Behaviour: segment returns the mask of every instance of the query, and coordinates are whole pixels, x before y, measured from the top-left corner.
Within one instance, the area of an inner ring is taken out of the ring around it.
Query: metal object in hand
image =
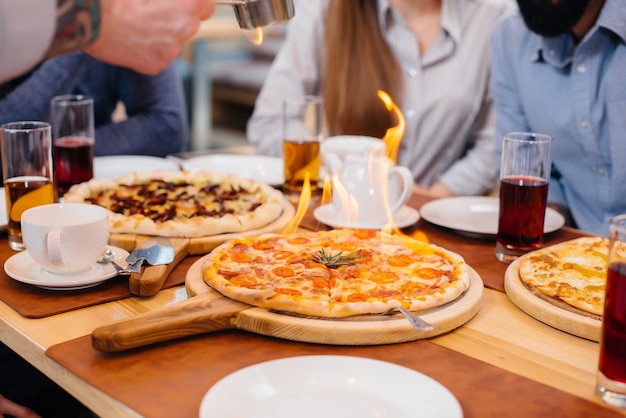
[[[236,18],[241,29],[253,29],[286,22],[294,16],[295,10],[293,0],[217,0],[215,3],[219,5],[231,5],[234,10]]]

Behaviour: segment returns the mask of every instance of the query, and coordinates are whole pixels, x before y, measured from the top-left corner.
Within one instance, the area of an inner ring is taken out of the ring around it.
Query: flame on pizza
[[[405,130],[405,119],[401,111],[393,101],[389,95],[389,94],[381,90],[378,90],[378,96],[389,111],[395,113],[398,120],[398,124],[388,129],[382,139],[385,143],[387,147],[387,156],[395,163],[397,163],[398,152]]]

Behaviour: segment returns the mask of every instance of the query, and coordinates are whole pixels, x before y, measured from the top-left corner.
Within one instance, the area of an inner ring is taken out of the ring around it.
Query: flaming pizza
[[[203,172],[177,172],[156,171],[147,173],[135,173],[112,179],[95,179],[73,186],[64,196],[64,201],[70,203],[93,203],[107,208],[110,212],[111,233],[129,233],[175,237],[203,237],[226,233],[244,232],[263,227],[275,220],[281,215],[285,201],[281,192],[264,183],[227,174]]]
[[[439,247],[404,237],[371,230],[337,230],[235,238],[220,245],[209,254],[203,265],[203,279],[210,286],[229,298],[255,306],[319,317],[344,317],[361,314],[383,313],[398,306],[417,311],[439,306],[456,299],[470,286],[470,269],[459,255]]]

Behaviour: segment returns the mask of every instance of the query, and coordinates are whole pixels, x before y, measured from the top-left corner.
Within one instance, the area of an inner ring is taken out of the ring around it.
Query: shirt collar
[[[463,10],[466,0],[442,0],[442,13],[441,22],[443,30],[456,42],[458,42],[461,34]],[[392,21],[393,11],[389,0],[378,0],[378,17],[380,26],[383,30],[387,30]]]
[[[569,64],[574,50],[576,46],[571,35],[565,34],[555,37],[542,37],[533,33],[532,35],[536,38],[537,45],[533,60],[538,61],[542,59],[554,66],[558,68],[562,68]],[[622,42],[626,42],[626,2],[623,0],[606,0],[599,16],[595,24],[587,34],[582,42],[601,29],[609,30],[621,38]]]

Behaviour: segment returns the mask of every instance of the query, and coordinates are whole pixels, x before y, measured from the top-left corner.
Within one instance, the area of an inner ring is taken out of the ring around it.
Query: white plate
[[[5,195],[4,197],[5,192],[4,187],[0,187],[0,191],[2,198],[2,202],[0,205],[0,231],[3,231],[7,229],[8,223],[8,217],[6,209]]]
[[[195,172],[200,171],[205,171],[230,174],[235,174],[241,177],[257,180],[274,186],[281,185],[284,180],[283,163],[281,158],[257,155],[235,154],[210,154],[202,156],[193,157],[183,161],[182,166],[184,170]]]
[[[430,223],[471,234],[488,235],[496,236],[498,226],[499,198],[486,196],[468,196],[466,197],[456,197],[434,200],[423,205],[420,210],[421,216]],[[544,223],[544,232],[549,233],[557,230],[563,226],[565,221],[562,215],[548,207]]]
[[[361,222],[350,220],[343,220],[338,218],[332,204],[326,204],[315,209],[313,214],[318,221],[335,228],[377,229],[381,229],[387,225],[385,224],[374,224],[366,222]],[[398,228],[402,228],[415,224],[419,219],[419,212],[415,209],[408,206],[402,206],[394,215],[394,225]]]
[[[346,356],[326,356],[320,355],[285,358],[257,364],[232,373],[216,383],[203,398],[200,408],[200,418],[216,417],[227,418],[356,418],[383,417],[406,418],[410,417],[433,418],[438,417],[455,418],[462,417],[462,410],[457,400],[444,386],[427,376],[408,368],[379,360]]]
[[[108,279],[116,276],[117,272],[111,264],[102,264],[96,263],[86,272],[68,275],[60,275],[51,273],[46,270],[34,262],[26,250],[12,255],[5,263],[4,267],[6,274],[18,281],[50,290],[74,290],[88,288],[99,284]],[[108,246],[115,254],[113,260],[123,267],[127,265],[126,258],[130,253],[120,248],[112,246]]]
[[[121,155],[119,156],[103,156],[94,158],[94,177],[98,178],[113,179],[120,176],[134,172],[149,172],[157,170],[170,171],[179,171],[181,166],[175,161],[168,159],[150,156],[134,155]]]

